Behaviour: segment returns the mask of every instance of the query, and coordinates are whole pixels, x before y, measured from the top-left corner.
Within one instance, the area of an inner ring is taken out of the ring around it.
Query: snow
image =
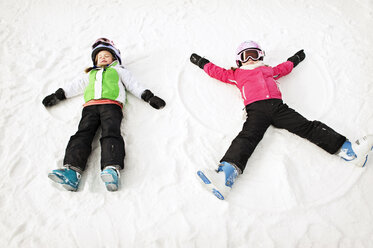
[[[215,168],[232,140],[241,129],[244,118],[243,104],[238,90],[208,77],[202,70],[189,62],[190,53],[195,52],[226,68],[235,65],[234,49],[244,40],[257,40],[266,51],[265,63],[275,66],[303,48],[308,56],[290,75],[279,80],[285,102],[308,118],[320,120],[352,140],[373,132],[372,96],[373,36],[371,29],[373,22],[373,4],[371,0],[328,1],[282,0],[253,1],[241,0],[234,1],[212,0],[107,1],[95,0],[85,1],[59,0],[9,1],[1,0],[0,5],[0,110],[0,247],[217,247],[311,248],[331,247],[348,248],[373,247],[373,159],[363,168],[357,168],[325,152],[313,144],[283,130],[270,128],[250,159],[244,174],[240,177],[226,201],[220,201],[204,190],[196,178],[196,171],[201,168]],[[120,191],[108,193],[100,179],[100,156],[99,133],[95,138],[91,155],[78,192],[65,192],[46,177],[50,171],[62,165],[64,151],[70,136],[76,132],[81,113],[83,97],[72,98],[46,110],[41,103],[43,98],[79,75],[90,65],[90,44],[100,36],[113,39],[122,52],[122,57],[127,67],[140,82],[167,102],[165,109],[156,110],[130,94],[124,112],[122,131],[126,144],[125,168],[122,172]]]

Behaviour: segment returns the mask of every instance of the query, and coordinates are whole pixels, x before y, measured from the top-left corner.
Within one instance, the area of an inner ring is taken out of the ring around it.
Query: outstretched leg
[[[270,119],[268,115],[265,111],[265,102],[257,102],[247,106],[246,110],[247,112],[247,118],[243,126],[242,130],[236,137],[232,142],[225,155],[221,160],[221,162],[225,161],[234,164],[243,172],[246,166],[247,161],[254,151],[259,142],[261,141],[266,131],[271,124]]]
[[[342,146],[346,140],[346,137],[338,133],[331,128],[325,124],[319,121],[310,121],[283,103],[278,105],[278,107],[273,115],[272,122],[273,126],[278,128],[282,128],[301,137],[306,139],[320,147],[326,151],[331,154],[335,154]]]

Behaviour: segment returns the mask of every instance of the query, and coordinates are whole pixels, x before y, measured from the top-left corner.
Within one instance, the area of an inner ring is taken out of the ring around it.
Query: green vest
[[[115,62],[109,66],[104,69],[92,69],[89,73],[89,81],[88,85],[85,90],[84,94],[84,98],[85,102],[87,102],[93,99],[105,99],[116,100],[119,95],[119,75],[117,71],[114,67],[119,63]],[[96,80],[97,74],[102,72],[102,80]]]

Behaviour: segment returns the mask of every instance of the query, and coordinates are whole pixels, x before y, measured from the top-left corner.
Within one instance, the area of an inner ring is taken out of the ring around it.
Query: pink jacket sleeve
[[[291,61],[287,61],[285,62],[280,64],[274,67],[273,68],[273,77],[276,79],[278,79],[289,74],[292,71],[293,67],[293,63]]]
[[[236,85],[237,84],[234,77],[234,73],[233,70],[227,70],[216,65],[210,62],[211,63],[206,64],[203,69],[209,76],[214,78],[225,83]]]

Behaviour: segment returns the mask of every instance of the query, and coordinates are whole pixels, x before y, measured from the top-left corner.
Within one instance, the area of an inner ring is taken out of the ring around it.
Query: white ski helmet
[[[263,60],[265,53],[261,48],[259,44],[253,41],[246,41],[242,43],[241,43],[237,49],[236,52],[236,63],[239,68],[242,64],[242,63],[247,62],[249,58],[253,59],[254,60]],[[252,50],[255,51],[255,55],[250,54],[250,55],[247,56],[246,57],[244,52],[248,50]]]

